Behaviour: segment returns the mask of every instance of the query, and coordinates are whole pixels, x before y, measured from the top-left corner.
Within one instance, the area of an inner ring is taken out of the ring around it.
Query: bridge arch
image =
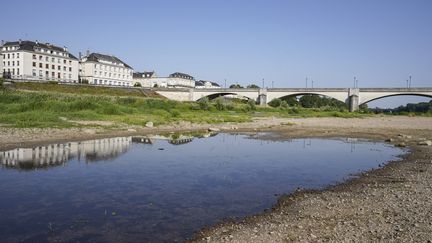
[[[257,94],[255,93],[250,94],[241,92],[237,92],[233,91],[234,92],[226,91],[219,91],[217,92],[195,92],[193,99],[195,101],[197,101],[203,98],[208,97],[210,101],[211,100],[215,99],[222,96],[231,95],[235,95],[247,98],[248,99],[255,100],[256,102],[257,98]]]
[[[267,102],[269,102],[274,99],[281,99],[285,98],[301,96],[306,95],[316,95],[334,99],[338,100],[342,102],[347,103],[347,98],[348,98],[345,94],[341,95],[334,95],[325,93],[315,92],[294,92],[292,93],[279,94],[273,95],[268,97]]]
[[[366,104],[373,101],[385,98],[399,96],[412,96],[427,97],[432,99],[432,94],[416,93],[391,93],[393,94],[379,95],[374,95],[376,96],[366,94],[361,96],[361,100],[359,105]]]

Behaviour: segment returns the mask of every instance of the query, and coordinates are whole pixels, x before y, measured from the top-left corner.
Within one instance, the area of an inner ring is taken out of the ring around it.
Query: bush
[[[255,101],[250,99],[251,100],[248,100],[247,106],[248,104],[248,109],[253,111],[256,110],[256,103]]]
[[[280,107],[282,102],[282,100],[277,98],[272,100],[268,103],[269,106],[273,107],[277,108],[275,107]]]
[[[57,81],[51,80],[53,81],[48,81],[49,84],[58,84],[58,81]]]
[[[201,110],[209,110],[210,106],[209,104],[209,100],[208,97],[205,97],[201,99],[198,102],[198,104]]]
[[[280,104],[280,107],[283,108],[288,108],[288,103],[284,100],[282,100]]]
[[[216,99],[215,105],[216,109],[220,111],[225,110],[226,107],[225,106],[223,98],[220,98],[220,97]]]
[[[2,87],[4,82],[4,78],[0,78],[0,87]]]
[[[137,82],[134,84],[134,87],[142,87],[141,83]]]

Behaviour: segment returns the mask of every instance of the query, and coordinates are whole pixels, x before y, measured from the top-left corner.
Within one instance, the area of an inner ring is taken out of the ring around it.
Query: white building
[[[142,73],[136,73],[134,78],[134,82],[140,82],[142,87],[147,87],[170,88],[195,88],[195,81],[193,77],[187,74],[179,73],[174,73],[166,77],[158,77],[152,72],[146,72]]]
[[[81,58],[80,63],[80,81],[83,83],[87,83],[97,85],[126,86],[133,86],[133,69],[128,65],[117,57],[113,56],[96,53],[91,53]]]
[[[219,88],[221,88],[220,85],[214,82],[210,81],[201,80],[199,81],[195,81],[195,88],[200,89]]]
[[[1,60],[0,61],[0,67],[2,75],[5,78],[17,80],[30,80],[69,82],[78,82],[78,60],[76,57],[69,53],[67,47],[60,47],[47,43],[40,43],[37,41],[23,41],[19,40],[14,42],[2,42],[0,49]]]

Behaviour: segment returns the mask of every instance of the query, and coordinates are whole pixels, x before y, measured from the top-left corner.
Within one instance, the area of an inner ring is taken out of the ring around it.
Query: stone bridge
[[[261,105],[265,105],[273,99],[310,94],[320,95],[332,98],[344,102],[349,105],[350,112],[358,110],[361,104],[365,104],[371,101],[387,97],[403,95],[412,95],[428,97],[432,98],[432,88],[426,87],[428,88],[279,88],[257,89],[181,89],[152,89],[157,93],[169,99],[180,101],[196,101],[207,96],[210,100],[225,95],[233,95],[240,96],[257,101]]]

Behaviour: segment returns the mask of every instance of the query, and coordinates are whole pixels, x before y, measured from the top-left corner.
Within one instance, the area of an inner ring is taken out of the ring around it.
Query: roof
[[[134,72],[133,74],[133,78],[150,78],[154,76],[155,72],[154,71],[152,72]]]
[[[204,86],[204,82],[200,80],[201,81],[195,81],[195,86]]]
[[[180,77],[189,79],[193,80],[194,78],[194,77],[188,74],[183,73],[179,72],[176,72],[171,74],[170,73],[169,77]]]
[[[98,53],[91,53],[86,57],[87,59],[87,61],[91,61],[98,62],[101,60],[114,63],[120,63],[124,65],[126,67],[131,69],[133,68],[118,58],[116,57],[111,55],[107,55]]]
[[[59,47],[51,44],[49,43],[43,43],[31,41],[15,41],[11,42],[7,42],[2,45],[5,46],[19,46],[19,50],[35,51],[35,48],[42,48],[46,49],[60,52],[64,52],[68,53],[69,57],[73,59],[77,59],[75,56],[68,52],[66,48]]]

